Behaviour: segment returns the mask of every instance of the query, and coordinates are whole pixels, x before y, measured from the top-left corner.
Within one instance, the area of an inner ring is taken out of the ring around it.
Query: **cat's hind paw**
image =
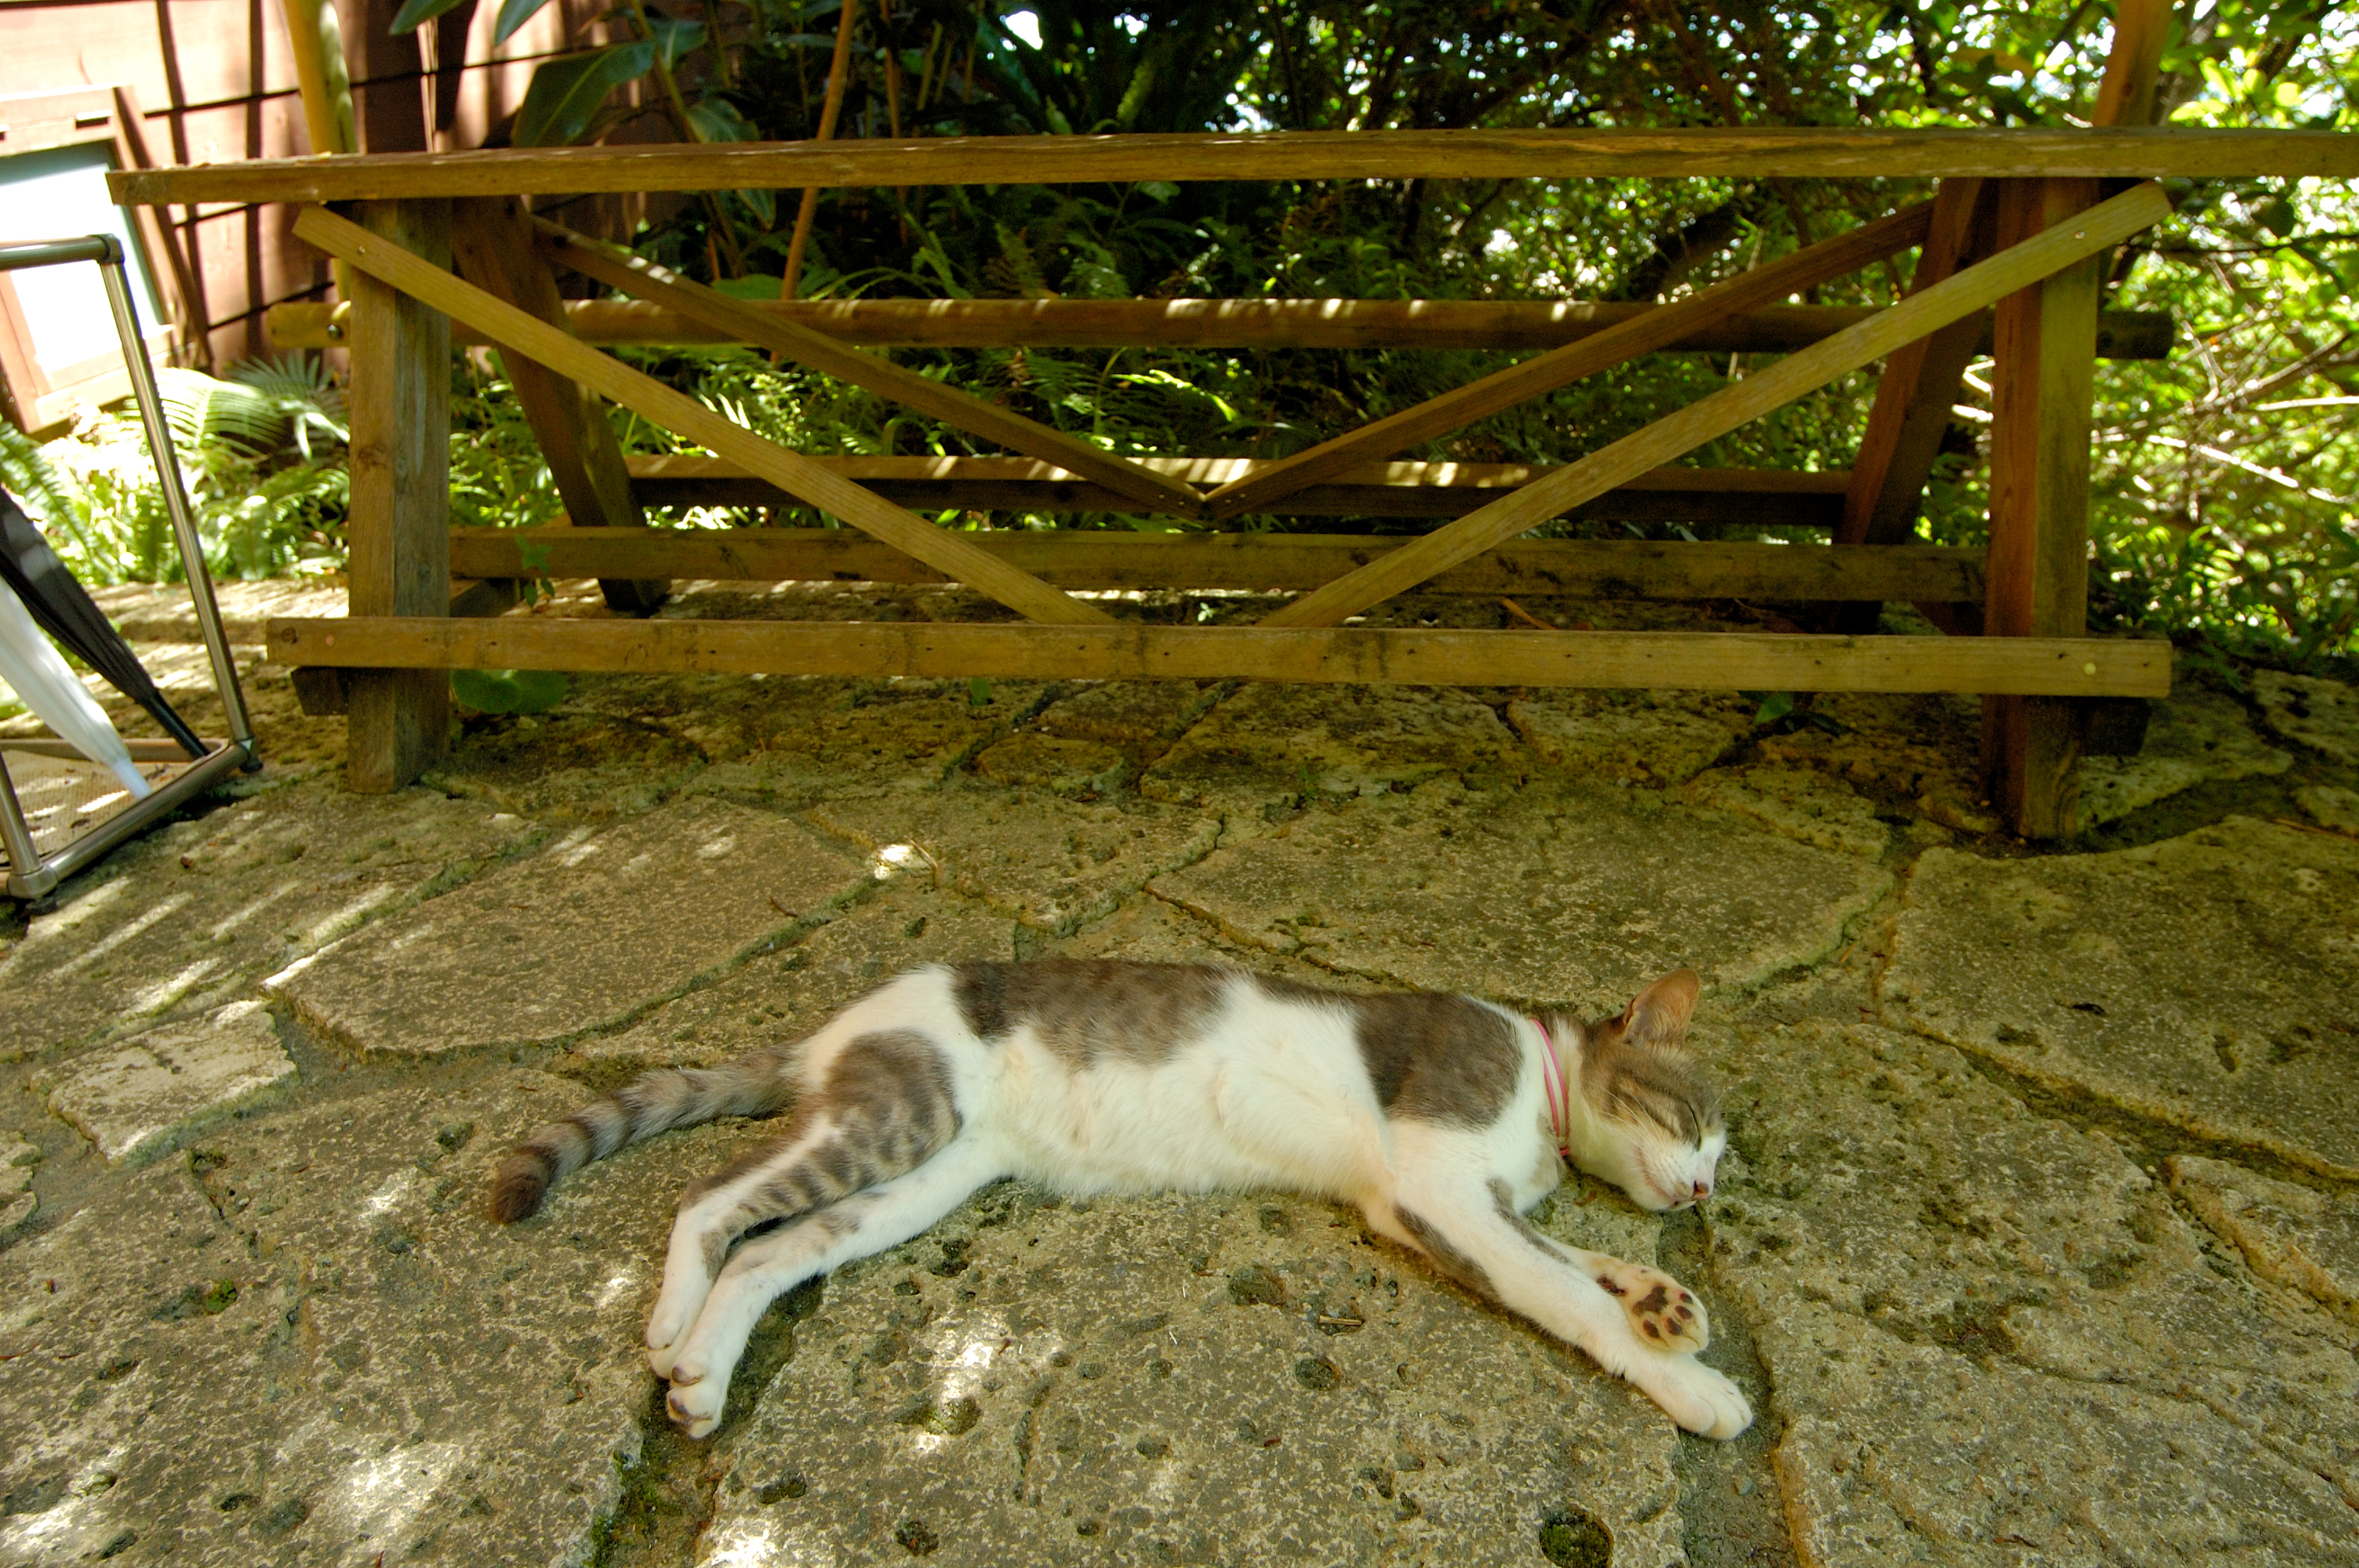
[[[690,1439],[701,1439],[710,1435],[720,1422],[727,1394],[727,1379],[707,1378],[695,1382],[673,1385],[665,1400],[669,1418]]]
[[[1622,1305],[1633,1330],[1648,1347],[1691,1354],[1707,1348],[1710,1342],[1708,1316],[1701,1302],[1671,1277],[1647,1265],[1614,1260],[1595,1276],[1597,1284]]]

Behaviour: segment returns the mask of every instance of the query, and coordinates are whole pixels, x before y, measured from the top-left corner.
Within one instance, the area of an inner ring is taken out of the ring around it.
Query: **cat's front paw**
[[[1670,1276],[1647,1265],[1614,1260],[1595,1276],[1598,1285],[1622,1305],[1633,1330],[1648,1347],[1692,1354],[1707,1348],[1710,1341],[1708,1317],[1701,1303]]]
[[[1751,1425],[1754,1411],[1741,1389],[1730,1379],[1690,1355],[1647,1354],[1623,1374],[1664,1410],[1682,1429],[1723,1442],[1735,1437]]]
[[[726,1400],[727,1379],[706,1378],[695,1382],[673,1385],[665,1400],[669,1419],[690,1439],[701,1439],[711,1434],[719,1423]]]

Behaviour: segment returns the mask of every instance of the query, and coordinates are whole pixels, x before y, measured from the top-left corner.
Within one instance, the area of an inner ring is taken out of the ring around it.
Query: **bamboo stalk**
[[[838,27],[822,107],[821,120],[814,141],[822,145],[833,138],[848,77],[849,61],[858,0],[842,0]],[[781,280],[780,298],[790,300],[795,297],[821,187],[809,185],[803,190]]]
[[[281,8],[296,70],[308,140],[313,156],[350,156],[357,150],[356,120],[350,81],[342,46],[341,21],[332,0],[281,0]],[[337,295],[347,303],[353,297],[349,270],[340,264],[332,264],[332,276]]]

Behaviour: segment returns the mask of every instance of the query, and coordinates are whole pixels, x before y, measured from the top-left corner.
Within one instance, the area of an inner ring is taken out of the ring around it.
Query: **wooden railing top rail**
[[[1570,300],[1499,301],[1238,298],[1004,299],[872,298],[754,302],[755,308],[863,347],[1323,349],[1386,348],[1546,350],[1592,335],[1660,307],[1648,304]],[[1875,313],[1865,307],[1775,305],[1714,321],[1668,346],[1676,351],[1784,353],[1805,348]],[[686,346],[733,341],[727,333],[641,300],[566,300],[566,319],[577,337],[592,345]],[[2173,319],[2164,311],[2107,310],[2100,313],[2096,351],[2099,359],[2156,360],[2169,357],[2174,334]],[[265,325],[274,346],[323,349],[341,344],[351,305],[298,301],[268,307]],[[467,329],[454,328],[454,344],[483,341]],[[1982,352],[1991,348],[1986,320]]]
[[[259,201],[312,202],[473,196],[580,194],[826,187],[1218,180],[1775,176],[1828,178],[2041,177],[2359,177],[2359,135],[2325,131],[2139,129],[2010,130],[1772,127],[1594,131],[1560,130],[1332,132],[963,138],[495,150],[279,159],[116,172],[107,177],[114,200],[129,204]]]

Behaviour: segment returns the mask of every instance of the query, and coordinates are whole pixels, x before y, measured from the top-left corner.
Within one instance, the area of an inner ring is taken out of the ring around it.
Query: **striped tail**
[[[495,1172],[491,1205],[493,1218],[503,1225],[527,1217],[540,1209],[548,1186],[583,1165],[656,1133],[726,1116],[756,1117],[773,1115],[795,1097],[799,1047],[767,1047],[712,1069],[659,1069],[560,1121],[543,1126],[508,1153]]]

